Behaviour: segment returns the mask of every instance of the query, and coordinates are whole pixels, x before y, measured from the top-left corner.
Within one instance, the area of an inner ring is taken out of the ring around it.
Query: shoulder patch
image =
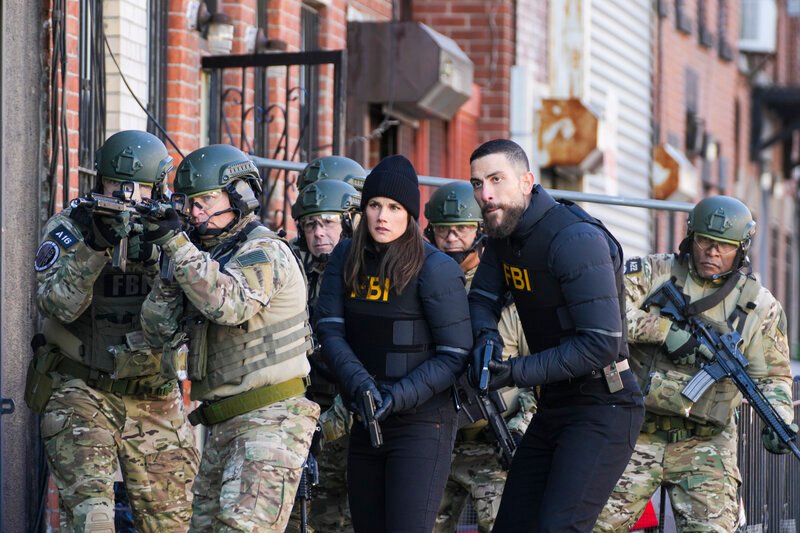
[[[60,255],[60,248],[54,241],[48,240],[41,244],[36,253],[34,266],[36,272],[41,272],[48,269],[54,265]]]
[[[270,262],[264,250],[258,249],[242,255],[236,258],[235,262],[244,267],[262,263]]]
[[[61,224],[49,233],[49,236],[63,248],[67,250],[76,245],[79,240],[70,230],[68,230],[64,224]]]
[[[643,267],[641,258],[638,257],[627,260],[625,264],[625,269],[624,273],[627,275],[636,273],[641,272]]]

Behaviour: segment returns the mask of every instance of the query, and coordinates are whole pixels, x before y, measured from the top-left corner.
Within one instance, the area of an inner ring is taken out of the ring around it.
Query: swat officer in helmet
[[[436,520],[435,532],[448,533],[454,531],[469,495],[477,513],[479,532],[484,533],[491,531],[498,510],[507,473],[501,464],[495,443],[484,419],[470,424],[467,419],[457,433],[450,474]],[[425,231],[426,238],[458,263],[464,272],[468,291],[479,263],[485,237],[480,209],[474,197],[472,186],[466,181],[454,181],[437,189],[425,207],[425,215],[429,223]],[[536,406],[533,390],[510,387],[502,391],[508,409],[505,416],[513,415],[508,421],[509,430],[519,439],[525,433]],[[503,357],[508,358],[530,353],[515,306],[510,302],[503,309],[497,326],[504,342]],[[462,413],[469,409],[467,391],[462,401]],[[459,383],[463,389],[472,389],[465,378]]]
[[[323,412],[320,418],[321,443],[325,446],[316,456],[319,473],[319,483],[314,492],[309,515],[310,529],[321,531],[352,531],[345,475],[347,456],[347,439],[343,437],[348,433],[352,419],[339,397],[334,374],[325,364],[318,349],[309,358],[311,365],[311,382],[306,395],[318,404]],[[308,282],[308,297],[309,313],[313,317],[322,277],[329,255],[340,240],[352,237],[354,227],[359,217],[360,193],[350,184],[335,179],[335,175],[344,179],[345,175],[327,174],[324,178],[311,182],[300,193],[291,211],[298,228],[298,238],[295,243],[297,254],[301,257]],[[298,530],[299,513],[295,509],[289,530]]]
[[[749,210],[741,201],[725,195],[702,199],[689,214],[687,235],[676,254],[660,254],[627,260],[625,279],[628,335],[632,368],[645,394],[646,417],[632,457],[596,524],[595,531],[625,531],[638,517],[658,486],[668,491],[679,531],[734,531],[738,518],[737,491],[741,481],[737,463],[738,436],[735,412],[743,399],[731,380],[724,379],[711,386],[695,404],[688,401],[679,392],[711,355],[687,330],[687,325],[662,316],[656,306],[645,309],[644,302],[671,278],[689,300],[689,312],[720,332],[738,331],[744,339],[740,349],[749,362],[748,373],[787,424],[792,422],[793,414],[786,317],[779,302],[753,277],[747,255],[756,226]],[[787,454],[788,450],[769,427],[762,434],[763,446],[772,453]]]
[[[494,358],[487,367],[493,373],[489,387],[494,389],[513,384],[522,387],[542,386],[536,415],[515,452],[495,525],[495,531],[589,531],[632,454],[630,435],[639,429],[643,418],[642,397],[633,374],[626,369],[627,346],[624,341],[623,263],[621,247],[601,223],[574,204],[555,201],[541,186],[535,186],[525,153],[515,142],[495,139],[478,147],[470,156],[471,180],[489,239],[468,295],[475,343],[471,372],[473,383],[478,383],[484,351],[492,349]],[[533,357],[521,357],[503,361],[500,351],[503,341],[496,328],[507,290],[512,293]]]
[[[55,479],[68,527],[73,531],[102,532],[114,530],[114,482],[119,463],[133,511],[137,530],[151,532],[188,530],[192,498],[191,487],[199,460],[174,371],[162,362],[162,344],[145,342],[139,312],[158,271],[158,249],[133,231],[131,212],[123,211],[117,216],[100,213],[85,202],[66,209],[48,220],[35,262],[38,307],[45,317],[43,333],[34,339],[35,356],[29,368],[26,401],[33,411],[42,413],[41,426],[49,468]],[[159,196],[173,165],[164,144],[148,132],[130,130],[113,134],[95,154],[99,193],[137,201]],[[112,269],[111,252],[125,239],[129,241],[126,271]]]
[[[311,340],[306,307],[306,289],[302,270],[287,243],[261,224],[257,216],[261,187],[257,169],[242,151],[230,145],[210,145],[192,152],[179,164],[174,189],[187,197],[186,208],[195,229],[189,234],[182,230],[177,214],[147,225],[146,239],[160,246],[174,262],[174,278],[179,290],[157,284],[142,310],[148,324],[162,324],[150,334],[173,339],[167,343],[179,350],[185,334],[189,339],[188,373],[192,383],[192,399],[203,403],[188,416],[192,424],[202,423],[210,430],[194,489],[192,530],[230,529],[283,531],[287,523],[319,413],[319,406],[304,397]]]

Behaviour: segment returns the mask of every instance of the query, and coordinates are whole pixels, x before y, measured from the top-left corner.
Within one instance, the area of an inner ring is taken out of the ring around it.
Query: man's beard
[[[484,219],[485,232],[490,238],[501,239],[508,237],[514,231],[526,208],[524,204],[511,205],[493,204],[487,204],[482,207],[482,212]],[[490,220],[487,216],[486,209],[499,207],[503,210],[503,215],[499,223]]]

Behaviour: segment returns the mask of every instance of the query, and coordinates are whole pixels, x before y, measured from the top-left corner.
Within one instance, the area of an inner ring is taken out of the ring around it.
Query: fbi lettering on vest
[[[510,288],[521,291],[532,292],[529,274],[527,269],[506,264],[503,264],[503,269],[506,285]]]

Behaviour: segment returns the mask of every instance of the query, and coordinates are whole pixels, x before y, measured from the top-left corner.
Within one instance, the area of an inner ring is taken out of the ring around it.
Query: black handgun
[[[366,417],[366,422],[370,437],[371,444],[374,448],[378,448],[383,445],[383,440],[380,426],[378,422],[375,418],[376,407],[372,393],[369,389],[362,393],[362,400]]]

